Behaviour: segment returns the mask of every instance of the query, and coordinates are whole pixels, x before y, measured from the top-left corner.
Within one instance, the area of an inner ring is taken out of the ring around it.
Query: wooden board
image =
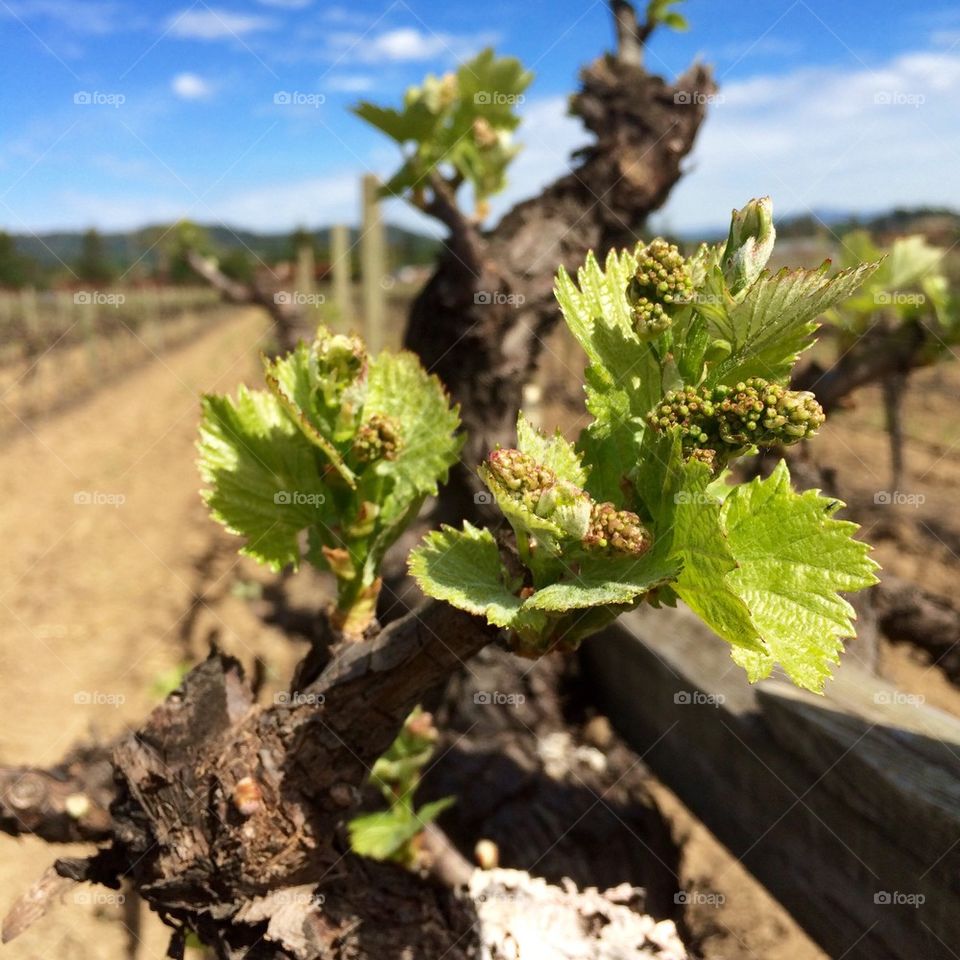
[[[821,698],[772,679],[752,688],[729,656],[729,648],[686,610],[644,610],[623,617],[616,627],[584,645],[583,660],[602,707],[641,756],[772,893],[831,956],[848,960],[946,960],[960,956],[960,721],[900,693],[849,658]]]

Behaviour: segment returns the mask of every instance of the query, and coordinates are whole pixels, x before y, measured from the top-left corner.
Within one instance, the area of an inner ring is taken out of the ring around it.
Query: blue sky
[[[393,146],[349,114],[347,107],[361,96],[390,103],[428,71],[441,72],[487,43],[522,58],[537,74],[523,107],[526,120],[517,137],[527,145],[494,215],[566,170],[568,152],[584,140],[577,122],[565,116],[565,97],[574,87],[577,68],[610,45],[607,4],[588,0],[490,0],[484,5],[423,0],[328,2],[321,0],[225,0],[171,3],[106,0],[0,0],[0,227],[17,232],[90,226],[123,229],[182,216],[269,231],[357,218],[359,174],[367,170],[389,175],[396,157]],[[781,213],[828,208],[866,211],[919,202],[960,206],[960,7],[942,0],[832,0],[688,0],[689,33],[656,36],[648,55],[649,67],[673,76],[697,57],[715,65],[721,88],[686,176],[660,218],[675,230],[722,224],[729,209],[754,195],[770,193]],[[422,224],[417,215],[392,202],[387,218],[410,225]],[[278,91],[304,93],[312,103],[294,106],[273,103]]]

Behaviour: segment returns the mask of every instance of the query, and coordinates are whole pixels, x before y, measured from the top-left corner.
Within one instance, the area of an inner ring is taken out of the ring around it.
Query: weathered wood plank
[[[585,644],[583,658],[603,706],[627,739],[646,746],[657,730],[665,735],[643,758],[786,907],[830,955],[848,960],[914,960],[958,957],[960,935],[960,721],[900,693],[850,660],[820,698],[771,679],[752,688],[729,658],[729,649],[684,609],[631,613],[614,630]]]

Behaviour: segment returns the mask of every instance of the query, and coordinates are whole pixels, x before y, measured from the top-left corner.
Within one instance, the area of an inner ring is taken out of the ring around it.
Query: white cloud
[[[344,172],[294,182],[283,181],[256,187],[211,204],[215,216],[222,217],[225,221],[260,230],[287,229],[307,218],[312,223],[357,222],[360,208],[360,175],[355,172]]]
[[[235,13],[226,10],[207,7],[201,10],[188,9],[173,17],[169,22],[168,31],[174,36],[190,39],[211,40],[243,36],[275,27],[274,21],[261,16]]]
[[[422,32],[414,28],[400,28],[374,37],[366,51],[371,60],[385,59],[395,61],[414,61],[431,59],[443,53],[449,43],[440,35]]]
[[[214,90],[208,82],[196,74],[187,72],[176,75],[171,82],[171,89],[177,97],[186,100],[200,100],[209,98]]]
[[[780,214],[822,209],[869,212],[901,205],[938,204],[960,206],[960,179],[951,175],[960,162],[960,130],[956,123],[956,105],[960,98],[960,52],[919,51],[902,54],[873,69],[801,68],[786,74],[758,76],[722,87],[719,101],[708,108],[708,118],[688,167],[691,172],[678,183],[663,216],[672,228],[684,230],[722,226],[727,211],[753,196],[770,193]]]
[[[463,36],[421,30],[411,27],[401,27],[375,35],[346,32],[332,34],[328,39],[333,55],[341,60],[354,60],[366,63],[399,62],[418,62],[440,59],[460,60],[481,47],[496,42],[497,38],[491,34]]]
[[[328,89],[333,91],[351,93],[359,93],[366,92],[374,88],[376,82],[374,76],[359,74],[333,75],[323,81],[323,85]]]
[[[27,20],[42,18],[70,27],[70,32],[95,35],[103,35],[132,28],[131,16],[115,3],[96,0],[89,0],[82,5],[66,0],[22,0],[22,2],[7,4],[0,4],[0,16],[13,16]]]

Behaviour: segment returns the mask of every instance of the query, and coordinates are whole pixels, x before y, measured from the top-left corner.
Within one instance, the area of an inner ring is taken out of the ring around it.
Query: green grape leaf
[[[391,417],[399,426],[401,441],[396,460],[383,460],[378,467],[380,473],[393,479],[395,483],[381,507],[381,516],[384,520],[406,514],[411,503],[437,493],[438,483],[446,479],[449,469],[457,460],[465,437],[456,433],[460,423],[458,407],[452,405],[438,378],[425,372],[415,354],[405,352],[396,354],[383,352],[370,359],[366,395],[362,417],[365,421],[375,414]]]
[[[201,477],[208,486],[202,494],[216,520],[247,541],[241,552],[278,570],[291,563],[296,568],[300,559],[299,532],[329,521],[329,494],[321,479],[316,448],[296,426],[277,399],[266,391],[250,391],[241,385],[235,401],[229,397],[205,396],[203,402],[199,444]]]
[[[833,663],[838,663],[843,638],[854,636],[854,610],[839,592],[860,590],[875,583],[877,564],[870,558],[868,545],[853,538],[857,524],[832,518],[843,503],[822,497],[815,489],[799,493],[792,489],[787,465],[782,461],[767,480],[756,479],[733,489],[724,501],[721,519],[737,564],[727,577],[747,606],[767,648],[766,655],[751,652],[734,657],[749,671],[751,681],[768,675],[775,661],[781,665],[796,685],[820,693]]]
[[[864,265],[827,277],[828,261],[815,271],[782,269],[774,276],[762,275],[746,292],[742,299],[722,314],[713,312],[707,317],[712,337],[728,341],[732,352],[711,369],[706,380],[707,385],[732,384],[755,376],[782,382],[788,378],[800,354],[812,344],[812,336],[818,326],[817,320],[828,308],[849,295],[876,269],[876,263]]]
[[[422,825],[409,810],[401,806],[397,806],[388,810],[360,815],[351,819],[348,824],[348,830],[351,848],[358,855],[378,860],[389,860],[400,854],[405,846],[421,831]]]
[[[456,803],[456,798],[452,796],[448,796],[425,804],[416,809],[415,818],[419,821],[421,828],[438,818],[442,813],[451,807]]]
[[[673,538],[674,556],[682,560],[683,568],[673,589],[686,604],[719,635],[733,645],[762,653],[763,648],[748,605],[735,589],[730,577],[737,565],[730,543],[721,524],[721,502],[707,490],[712,478],[709,469],[702,463],[690,462],[682,464],[679,483],[674,488]]]
[[[521,122],[516,110],[518,98],[527,88],[533,80],[533,73],[526,70],[518,59],[511,57],[497,57],[492,48],[486,48],[471,60],[464,63],[456,70],[460,99],[460,114],[454,124],[455,128],[467,128],[475,116],[482,116],[495,127],[514,130]]]
[[[402,111],[378,106],[369,102],[361,102],[353,108],[353,113],[399,143],[405,143],[410,141],[421,142],[427,140],[434,131],[439,116],[431,110],[422,99],[407,104]]]
[[[587,555],[581,558],[578,571],[568,571],[565,579],[538,590],[523,603],[523,610],[535,609],[552,612],[560,612],[597,606],[631,604],[644,594],[676,577],[681,567],[680,561],[667,557],[667,549],[657,550],[656,547],[642,557]]]
[[[378,860],[402,859],[406,845],[418,835],[426,825],[434,820],[455,803],[455,797],[447,797],[425,804],[414,812],[399,804],[388,810],[359,815],[348,822],[348,831],[352,850],[356,854]]]
[[[552,470],[561,479],[583,488],[586,481],[587,474],[581,463],[581,459],[573,444],[566,440],[558,429],[551,438],[533,426],[521,412],[518,417],[517,426],[517,449],[533,458],[538,463]]]
[[[503,627],[511,626],[520,610],[523,601],[508,589],[505,583],[505,574],[497,545],[492,534],[487,529],[478,529],[465,521],[462,531],[445,525],[439,530],[428,533],[409,558],[409,571],[425,594],[471,613],[485,616],[489,623]]]
[[[591,252],[574,281],[562,267],[558,273],[555,294],[565,321],[587,355],[589,364],[586,374],[587,407],[594,419],[578,443],[590,472],[586,488],[595,498],[619,504],[624,499],[619,480],[636,462],[640,438],[644,430],[642,418],[662,395],[661,365],[653,343],[639,340],[633,329],[631,310],[626,295],[627,286],[636,269],[636,256],[632,251],[610,251],[603,269]]]
[[[318,426],[312,396],[317,380],[316,368],[309,363],[309,349],[302,342],[293,353],[285,357],[270,361],[265,359],[265,378],[268,388],[308,440],[321,450],[331,465],[351,488],[356,486],[356,478],[344,462],[333,443],[321,432],[322,427]]]

